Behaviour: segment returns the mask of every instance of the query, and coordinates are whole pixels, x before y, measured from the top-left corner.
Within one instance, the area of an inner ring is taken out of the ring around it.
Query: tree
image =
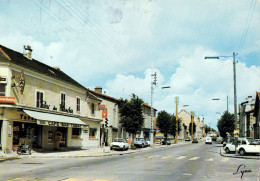
[[[218,121],[218,125],[217,126],[220,133],[221,137],[226,138],[226,133],[229,132],[233,133],[233,132],[235,128],[235,118],[234,114],[230,114],[229,112],[225,111],[224,113]]]
[[[167,139],[167,134],[171,132],[170,131],[172,127],[172,119],[170,114],[163,110],[164,111],[160,111],[158,114],[157,119],[157,125],[160,130],[160,132],[164,133],[165,138]]]
[[[172,125],[170,130],[170,134],[174,136],[175,138],[176,134],[176,116],[172,115],[171,117]],[[178,136],[181,130],[181,128],[182,122],[180,118],[178,118]]]
[[[119,104],[119,111],[121,116],[120,121],[120,122],[127,132],[132,134],[135,135],[139,132],[140,132],[143,126],[144,122],[143,112],[142,110],[143,100],[134,94],[132,94],[132,97],[130,101],[126,99],[124,101],[122,98]]]
[[[193,122],[193,137],[196,132],[196,125],[194,121]],[[191,132],[192,128],[192,122],[190,122],[189,127],[189,132],[191,136],[192,134],[192,130]]]

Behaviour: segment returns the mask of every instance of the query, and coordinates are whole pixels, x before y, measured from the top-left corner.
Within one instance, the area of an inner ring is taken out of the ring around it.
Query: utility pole
[[[178,141],[178,104],[179,98],[180,97],[176,96],[176,131],[175,142],[177,145]]]
[[[154,86],[158,85],[157,84],[157,75],[155,71],[154,75],[152,72],[151,75],[151,129],[150,136],[151,134],[150,139],[150,144],[153,148],[154,144],[154,140],[153,125],[153,119],[154,113],[153,104],[153,100]]]
[[[191,140],[193,140],[193,123],[194,119],[193,121],[194,117],[194,113],[195,112],[191,111],[191,119],[192,125],[191,134],[192,132],[191,136]]]

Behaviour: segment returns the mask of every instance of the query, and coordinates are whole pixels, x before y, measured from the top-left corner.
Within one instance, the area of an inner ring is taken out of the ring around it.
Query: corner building
[[[81,85],[66,74],[57,67],[51,67],[36,60],[31,57],[32,50],[29,46],[25,47],[24,53],[20,53],[0,45],[0,147],[6,154],[16,150],[19,143],[22,139],[26,139],[30,140],[34,149],[50,150],[59,149],[67,149],[89,147],[99,147],[101,114],[98,109],[99,100],[89,98],[89,94],[88,89]],[[60,142],[57,149],[57,140]]]

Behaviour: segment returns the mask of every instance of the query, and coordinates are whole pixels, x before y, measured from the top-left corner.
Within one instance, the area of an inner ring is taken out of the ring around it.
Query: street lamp
[[[174,97],[176,98],[176,128],[175,141],[176,145],[178,142],[178,105],[179,97],[178,96]],[[170,86],[164,86],[166,87],[162,87],[162,89],[171,88]]]
[[[233,57],[233,73],[234,89],[234,107],[235,123],[235,129],[237,129],[237,100],[236,85],[236,62],[235,60],[237,53],[233,52],[233,55],[231,56],[221,56],[209,57],[205,57],[205,59],[219,59],[220,57],[224,57],[228,58],[229,57]],[[237,137],[236,139],[236,143],[235,150],[237,154]]]
[[[227,97],[227,112],[229,112],[228,109],[228,94]],[[215,100],[220,100],[220,98],[213,98],[212,100],[217,101]]]
[[[235,129],[237,129],[237,100],[236,85],[236,65],[235,56],[238,55],[234,52],[233,51],[233,56],[221,56],[209,57],[205,57],[205,59],[219,59],[220,57],[224,57],[228,58],[229,57],[233,57],[233,72],[234,88],[234,107],[235,123]]]

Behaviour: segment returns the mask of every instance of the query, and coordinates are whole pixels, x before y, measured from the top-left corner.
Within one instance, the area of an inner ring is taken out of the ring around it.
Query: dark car
[[[162,139],[162,145],[171,145],[172,141],[171,139]]]
[[[195,136],[192,141],[192,143],[198,143],[198,140]]]

